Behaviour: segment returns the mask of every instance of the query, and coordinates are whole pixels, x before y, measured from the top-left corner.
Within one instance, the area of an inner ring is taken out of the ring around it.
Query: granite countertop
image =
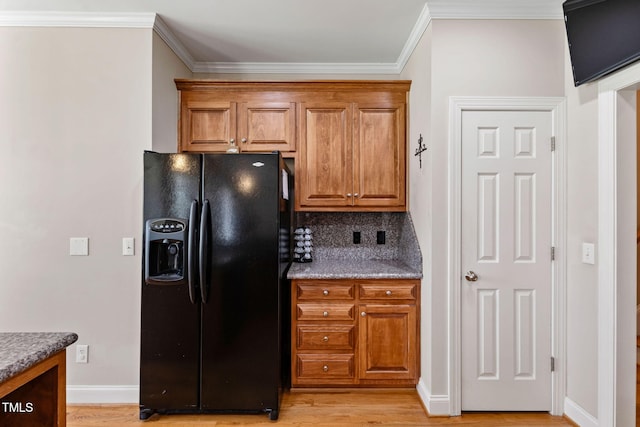
[[[78,338],[77,334],[73,333],[54,333],[28,332],[26,333],[0,333],[0,383],[5,381],[38,363],[44,360],[75,342]]]
[[[322,259],[307,263],[292,263],[287,275],[288,279],[418,279],[422,278],[422,273],[411,268],[399,260],[382,260]]]

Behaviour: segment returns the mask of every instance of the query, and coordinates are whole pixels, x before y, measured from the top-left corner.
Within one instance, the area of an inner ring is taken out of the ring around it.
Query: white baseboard
[[[564,404],[564,414],[572,421],[578,425],[582,427],[598,427],[598,420],[591,415],[580,406],[570,399],[565,397]]]
[[[450,400],[448,395],[435,395],[431,394],[422,378],[421,378],[416,388],[425,408],[426,408],[430,416],[450,416]]]
[[[139,400],[139,386],[135,385],[101,385],[97,386],[91,385],[66,385],[67,404],[138,404]]]

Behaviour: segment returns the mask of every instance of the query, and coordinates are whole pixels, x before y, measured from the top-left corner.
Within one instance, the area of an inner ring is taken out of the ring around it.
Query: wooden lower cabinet
[[[419,280],[292,280],[292,387],[376,386],[383,387],[402,387],[415,385],[419,377]]]

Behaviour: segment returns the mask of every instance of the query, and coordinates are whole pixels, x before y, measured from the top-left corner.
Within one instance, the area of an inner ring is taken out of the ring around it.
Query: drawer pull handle
[[[330,371],[329,370],[329,369],[328,365],[324,365],[323,367],[323,371],[326,372]]]
[[[329,290],[325,289],[324,291],[323,289],[323,294],[324,296],[328,296],[329,294]]]
[[[365,317],[366,316],[366,312],[362,311],[364,312],[361,312],[361,317]]]
[[[323,317],[325,317],[325,318],[329,316],[329,312],[325,311],[323,313]]]
[[[324,336],[322,340],[324,341],[322,342],[327,342],[329,341],[329,337],[328,336]]]
[[[392,295],[392,291],[391,290],[387,290],[386,293],[387,296],[391,296]]]

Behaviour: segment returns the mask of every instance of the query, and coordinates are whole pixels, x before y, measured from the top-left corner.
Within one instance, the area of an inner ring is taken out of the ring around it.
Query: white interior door
[[[461,265],[463,276],[461,280],[461,410],[522,411],[549,411],[551,407],[551,319],[552,271],[551,264],[552,228],[552,155],[551,151],[552,117],[548,111],[462,111],[462,138]]]

